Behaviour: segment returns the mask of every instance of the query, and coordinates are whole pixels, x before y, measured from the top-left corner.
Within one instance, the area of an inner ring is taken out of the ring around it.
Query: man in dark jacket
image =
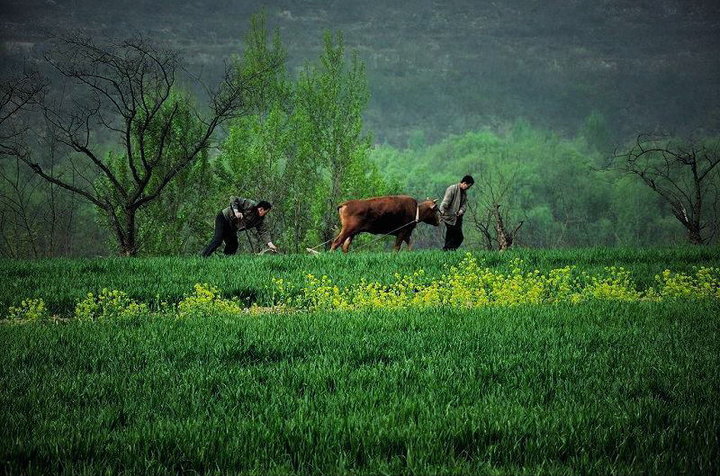
[[[446,227],[445,243],[442,250],[449,251],[456,250],[464,240],[464,236],[462,232],[462,221],[467,205],[467,196],[466,191],[474,184],[474,180],[472,176],[466,175],[459,183],[451,185],[447,188],[443,199],[440,206],[441,219],[445,223]]]
[[[235,254],[238,248],[237,232],[252,228],[256,228],[262,242],[266,244],[271,250],[276,251],[276,247],[271,241],[267,227],[264,221],[266,215],[273,206],[266,201],[255,202],[251,200],[237,197],[231,197],[230,206],[224,209],[216,215],[214,236],[202,254],[205,258],[209,256],[225,241],[224,254],[229,255]]]

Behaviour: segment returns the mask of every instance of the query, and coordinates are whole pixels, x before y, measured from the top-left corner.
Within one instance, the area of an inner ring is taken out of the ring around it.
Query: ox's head
[[[437,203],[437,199],[432,199],[428,198],[428,199],[424,201],[419,204],[419,221],[435,226],[439,226],[440,222],[440,216],[439,209]]]

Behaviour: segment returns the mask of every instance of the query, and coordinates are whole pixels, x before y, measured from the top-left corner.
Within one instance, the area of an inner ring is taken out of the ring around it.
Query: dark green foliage
[[[720,469],[718,445],[720,308],[713,300],[693,303],[627,304],[506,308],[459,311],[300,314],[224,319],[218,318],[179,320],[158,317],[132,323],[119,322],[0,326],[0,343],[5,350],[0,376],[1,469],[7,473],[128,473],[161,474],[185,471],[243,474],[607,474],[670,473],[713,474]]]
[[[717,87],[718,69],[717,57],[719,5],[713,1],[616,2],[581,0],[572,2],[540,3],[535,0],[514,0],[490,4],[467,0],[398,2],[339,0],[331,2],[241,2],[199,0],[177,4],[173,2],[77,0],[52,4],[44,0],[9,0],[4,3],[4,64],[23,66],[18,53],[22,41],[42,42],[48,32],[82,28],[121,38],[131,28],[184,49],[191,67],[211,79],[222,74],[223,60],[236,51],[248,24],[244,21],[265,4],[270,25],[277,25],[290,47],[289,67],[292,71],[318,54],[323,29],[344,30],[348,47],[359,49],[368,68],[372,97],[366,120],[375,137],[399,147],[415,129],[424,129],[430,142],[437,142],[447,135],[525,117],[536,123],[570,135],[582,127],[584,118],[595,109],[604,115],[615,137],[622,137],[654,125],[681,131],[698,127],[719,128]]]

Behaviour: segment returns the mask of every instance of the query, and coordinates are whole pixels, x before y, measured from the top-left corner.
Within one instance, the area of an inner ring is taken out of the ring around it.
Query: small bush
[[[606,276],[590,277],[590,282],[584,289],[583,294],[589,298],[608,300],[637,301],[642,299],[642,294],[637,290],[629,272],[623,267],[605,267]]]
[[[660,274],[654,277],[659,284],[658,294],[663,297],[676,298],[686,298],[695,296],[720,298],[720,269],[714,268],[700,267],[696,272],[694,276],[683,273],[675,273],[666,269]]]
[[[146,304],[137,302],[129,298],[125,292],[103,288],[99,295],[96,296],[92,293],[88,293],[85,299],[77,303],[74,314],[75,318],[86,320],[95,320],[109,318],[131,318],[140,317],[148,314],[149,310]]]
[[[195,293],[186,297],[177,305],[177,315],[182,318],[193,317],[207,317],[217,315],[236,315],[241,313],[243,309],[239,302],[233,299],[228,300],[221,297],[218,289],[206,283],[203,284],[197,283],[194,286]]]
[[[24,299],[18,307],[10,307],[8,310],[8,318],[15,320],[28,320],[35,321],[49,318],[49,314],[43,299],[39,298],[37,299]]]

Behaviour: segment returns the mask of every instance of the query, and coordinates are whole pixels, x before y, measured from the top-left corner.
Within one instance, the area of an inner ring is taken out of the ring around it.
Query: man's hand
[[[278,248],[271,242],[270,241],[267,245],[270,250],[277,252],[278,250]]]
[[[235,216],[238,220],[242,220],[243,219],[243,215],[240,211],[236,210],[235,211]]]
[[[460,217],[465,213],[463,212],[465,211],[461,210],[459,212],[458,210],[457,216]]]

